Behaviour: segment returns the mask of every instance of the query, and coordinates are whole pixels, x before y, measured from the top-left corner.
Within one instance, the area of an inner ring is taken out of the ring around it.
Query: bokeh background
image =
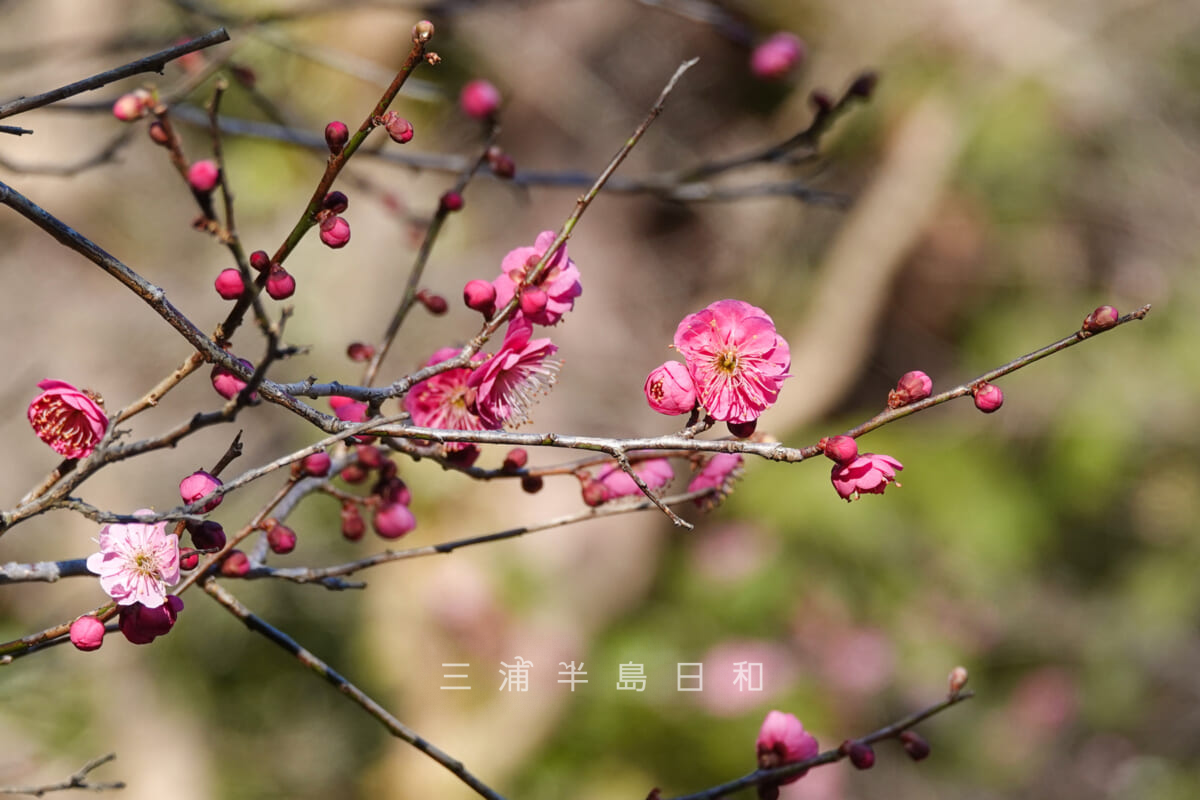
[[[868,435],[862,447],[901,459],[903,487],[847,505],[829,487],[826,464],[753,464],[729,503],[684,534],[656,514],[619,517],[368,572],[363,593],[266,582],[226,585],[509,798],[630,798],[695,791],[752,769],[755,732],[768,709],[793,711],[825,746],[864,733],[941,696],[950,667],[966,665],[979,697],[923,726],[934,756],[917,765],[888,745],[871,772],[826,766],[786,789],[786,798],[1196,797],[1200,792],[1200,465],[1198,454],[1200,10],[1188,0],[621,1],[346,3],[0,1],[0,97],[43,92],[225,23],[234,39],[193,62],[225,61],[227,115],[319,133],[331,118],[358,124],[405,55],[412,22],[431,17],[443,63],[420,74],[395,107],[417,127],[403,153],[474,154],[482,133],[454,104],[464,81],[485,76],[504,91],[502,143],[522,173],[598,172],[639,120],[679,61],[701,57],[620,174],[637,178],[781,142],[808,124],[810,90],[840,91],[865,67],[881,74],[876,96],[835,125],[815,162],[748,169],[723,177],[722,187],[793,179],[852,200],[846,210],[782,197],[684,205],[642,195],[603,194],[570,241],[585,287],[574,313],[552,334],[566,363],[557,390],[541,404],[532,429],[594,434],[665,434],[674,423],[649,411],[639,390],[682,315],[727,296],[765,307],[793,346],[794,376],[759,428],[800,446],[873,415],[900,374],[919,367],[945,388],[1071,332],[1095,305],[1154,306],[1151,316],[1004,379],[1005,407],[988,417],[959,401]],[[190,591],[177,629],[148,648],[113,637],[92,655],[61,646],[0,668],[0,785],[54,782],[104,751],[119,757],[94,777],[127,780],[126,798],[470,797],[465,788],[202,595]],[[124,127],[105,110],[117,95],[154,79],[165,92],[184,85],[204,63],[180,64],[11,120],[37,133],[0,140],[0,177],[131,265],[208,330],[226,313],[211,284],[229,255],[191,225],[191,195],[140,125]],[[4,363],[0,503],[9,508],[56,463],[23,419],[37,380],[51,376],[101,391],[112,410],[130,402],[189,354],[186,345],[129,292],[6,208],[0,215],[0,342]],[[286,338],[312,350],[279,366],[273,378],[355,378],[346,343],[379,338],[412,262],[420,228],[453,176],[362,156],[339,185],[350,195],[351,244],[331,252],[310,235],[287,264],[299,282]],[[485,177],[473,183],[434,252],[425,283],[452,301],[444,318],[415,313],[384,370],[391,379],[474,332],[478,319],[456,300],[466,279],[495,277],[502,254],[563,223],[580,188],[511,185]],[[401,463],[420,523],[403,544],[427,544],[542,520],[582,508],[576,481],[560,478],[532,497],[511,483],[479,486],[430,464]],[[272,251],[298,216],[322,167],[321,153],[260,138],[229,136],[224,144],[245,244]],[[171,507],[179,477],[216,460],[236,430],[228,426],[98,474],[78,494],[103,508]],[[7,640],[66,620],[103,600],[93,580],[0,587],[0,635]],[[60,511],[27,521],[0,540],[0,562],[79,558],[92,551],[96,525]],[[314,496],[291,519],[301,544],[282,564],[333,564],[385,548],[378,538],[351,545],[338,535],[337,503]],[[276,407],[256,407],[241,415],[246,469],[319,437]],[[749,73],[749,44],[782,29],[807,42],[807,60],[787,81],[764,84]],[[132,425],[136,437],[152,435],[219,401],[200,373]],[[214,518],[234,528],[276,490],[269,479],[227,499]],[[499,693],[499,665],[521,656],[535,663],[529,694]],[[766,692],[737,694],[728,665],[747,660],[766,664]],[[618,663],[645,663],[650,687],[642,694],[615,691]],[[674,691],[676,662],[706,663],[704,693]],[[471,692],[441,692],[443,662],[471,662]],[[557,683],[558,662],[583,661],[592,681],[572,694]],[[209,138],[177,111],[191,157],[207,156]],[[263,346],[249,325],[235,339],[237,353],[255,359]],[[195,109],[211,95],[211,79],[180,102]],[[546,450],[533,463],[555,463],[570,455]]]

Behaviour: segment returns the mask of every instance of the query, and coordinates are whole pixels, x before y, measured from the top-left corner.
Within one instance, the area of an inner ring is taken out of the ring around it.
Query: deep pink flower
[[[806,56],[806,47],[803,41],[790,32],[778,32],[767,38],[754,49],[751,58],[751,70],[759,78],[767,80],[776,80],[784,77]]]
[[[627,473],[614,463],[603,468],[596,476],[593,483],[602,486],[605,491],[604,500],[611,500],[621,497],[642,494],[641,490]],[[655,458],[633,464],[634,472],[645,482],[650,489],[656,491],[667,485],[675,476],[668,460],[664,458]]]
[[[210,375],[210,379],[215,390],[225,399],[231,399],[238,395],[246,387],[247,382],[224,366],[218,364],[214,366]],[[247,360],[238,358],[237,362],[250,372],[254,373],[254,365]],[[257,392],[251,394],[251,400],[257,400]]]
[[[771,710],[767,715],[760,729],[756,743],[757,761],[760,769],[770,769],[806,760],[817,755],[820,748],[815,737],[805,731],[803,725],[794,715],[776,710]],[[780,780],[780,784],[792,783],[802,777],[805,771]]]
[[[403,503],[395,502],[383,506],[374,514],[373,525],[378,535],[386,539],[397,539],[411,531],[416,527],[416,520],[411,511]]]
[[[488,119],[498,110],[501,100],[500,92],[494,85],[484,79],[476,79],[465,84],[460,94],[460,106],[467,115],[475,119],[484,120]]]
[[[184,606],[183,601],[175,595],[169,595],[159,606],[150,607],[137,603],[122,607],[120,611],[119,624],[120,630],[127,640],[134,644],[148,644],[158,637],[166,634],[171,630]]]
[[[644,385],[644,392],[651,408],[659,413],[669,415],[689,414],[695,407],[697,399],[694,382],[685,365],[675,361],[668,361],[651,371]]]
[[[573,308],[575,298],[581,295],[580,274],[576,265],[569,257],[564,243],[555,253],[538,279],[531,285],[546,294],[546,304],[538,313],[528,316],[533,323],[546,326],[556,324],[566,312]],[[496,294],[494,301],[496,308],[502,308],[510,301],[529,270],[538,264],[558,235],[552,231],[544,231],[539,234],[533,247],[519,247],[509,252],[502,260],[500,276],[493,282]]]
[[[102,527],[98,540],[100,551],[88,557],[86,564],[89,571],[99,576],[103,590],[120,605],[125,606],[140,603],[147,608],[158,608],[166,599],[166,587],[178,583],[180,571],[178,537],[166,532],[167,522],[154,523],[114,523]],[[134,514],[148,514],[152,512],[143,508]]]
[[[709,489],[716,489],[714,493],[695,500],[696,505],[703,508],[713,508],[732,492],[733,483],[742,476],[743,455],[734,453],[717,453],[705,463],[703,467],[693,476],[687,488],[688,493]]]
[[[199,470],[181,480],[179,487],[181,498],[185,504],[191,504],[209,495],[223,484],[219,479],[203,470]],[[202,506],[201,513],[207,513],[219,506],[223,499],[223,495],[219,495]]]
[[[448,370],[414,385],[404,399],[405,410],[410,414],[415,425],[425,427],[454,430],[483,430],[487,428],[475,410],[476,390],[467,384],[472,369],[464,367]],[[458,349],[448,347],[437,350],[426,363],[428,367],[458,355]],[[455,452],[465,448],[468,444],[451,442],[445,445],[446,452]]]
[[[82,651],[93,651],[101,647],[106,626],[96,616],[86,615],[74,621],[70,627],[70,640],[75,647]]]
[[[329,403],[339,420],[358,423],[365,421],[368,407],[368,403],[356,401],[348,397],[334,395],[329,398]]]
[[[683,356],[697,389],[699,402],[718,421],[741,423],[753,421],[775,401],[790,364],[790,353],[786,341],[777,334],[772,319],[763,310],[738,300],[722,300],[684,318],[675,332],[674,345]]]
[[[62,381],[46,379],[37,385],[42,391],[31,403],[27,411],[27,417],[36,434],[56,452],[67,458],[75,459],[84,458],[91,454],[108,429],[108,421],[100,405],[87,394]]]
[[[890,456],[864,453],[846,465],[835,465],[831,474],[831,479],[835,489],[842,498],[848,501],[855,499],[862,493],[875,493],[882,494],[889,482],[901,486],[895,479],[896,473],[904,468],[899,462]]]
[[[467,380],[467,385],[476,390],[476,410],[485,427],[496,430],[504,426],[516,427],[527,421],[538,396],[548,391],[553,386],[561,363],[550,358],[559,349],[547,338],[531,340],[532,323],[518,313],[510,322],[502,347],[496,354],[473,370]]]

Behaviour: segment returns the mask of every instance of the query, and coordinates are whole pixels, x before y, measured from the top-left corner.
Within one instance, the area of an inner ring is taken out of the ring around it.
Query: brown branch
[[[0,787],[0,794],[15,795],[28,795],[39,797],[51,792],[74,789],[79,789],[96,792],[125,789],[126,784],[120,781],[108,783],[90,783],[87,779],[88,774],[103,765],[116,759],[116,753],[112,753],[93,759],[85,764],[77,771],[65,780],[55,784],[50,784],[34,787]]]

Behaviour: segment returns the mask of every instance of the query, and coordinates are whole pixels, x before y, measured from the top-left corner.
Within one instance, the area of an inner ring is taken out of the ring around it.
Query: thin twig
[[[126,784],[120,781],[108,783],[89,783],[86,776],[99,767],[116,759],[116,753],[110,753],[89,761],[67,779],[58,783],[34,787],[0,787],[0,794],[15,795],[28,795],[40,797],[50,792],[74,789],[79,789],[96,792],[125,789]]]
[[[219,28],[204,35],[118,67],[33,97],[15,99],[0,106],[0,119],[53,103],[86,91],[93,90],[130,76],[150,72],[161,73],[166,63],[182,56],[229,40],[229,35],[224,28]]]

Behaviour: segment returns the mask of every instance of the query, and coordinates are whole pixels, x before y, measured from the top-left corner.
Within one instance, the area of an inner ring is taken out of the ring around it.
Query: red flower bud
[[[360,342],[352,342],[347,349],[347,355],[353,362],[367,362],[372,358],[375,352],[375,348],[371,345]]]
[[[105,625],[95,616],[87,615],[75,620],[70,627],[70,640],[75,647],[82,651],[93,651],[101,647],[105,631]]]
[[[492,117],[499,108],[501,101],[500,91],[492,84],[486,80],[476,79],[465,84],[460,94],[460,106],[466,115],[479,120],[486,120]]]
[[[524,492],[532,494],[541,491],[544,485],[544,479],[540,476],[527,475],[522,478],[521,485]]]
[[[448,191],[441,196],[439,203],[441,209],[448,212],[455,212],[463,209],[464,201],[460,193],[452,191]]]
[[[350,227],[347,221],[339,216],[331,216],[320,222],[320,240],[332,249],[339,249],[345,246],[351,238]]]
[[[336,214],[340,214],[347,210],[348,206],[348,197],[342,191],[332,191],[327,193],[322,203],[322,208]]]
[[[472,309],[490,317],[494,310],[494,304],[496,296],[496,291],[492,283],[479,279],[470,280],[465,286],[463,294],[465,304]]]
[[[931,751],[930,745],[924,738],[914,731],[910,730],[906,730],[900,734],[899,739],[905,750],[912,760],[919,761],[927,757]]]
[[[347,126],[343,123],[339,121],[334,121],[327,124],[325,131],[325,139],[331,153],[336,155],[341,153],[349,138],[349,132]]]
[[[997,387],[991,384],[984,382],[975,387],[973,392],[975,404],[977,408],[985,413],[993,413],[1002,406],[1004,398],[1003,392]]]
[[[726,422],[726,426],[730,434],[738,438],[748,438],[753,435],[756,430],[757,420],[751,420],[746,422]]]
[[[525,467],[528,461],[528,454],[526,450],[522,448],[514,448],[507,453],[502,465],[502,470],[506,472],[515,472]]]
[[[270,256],[264,250],[256,250],[249,255],[249,265],[258,272],[262,272],[270,268],[271,264]]]
[[[851,436],[837,435],[821,440],[820,444],[826,456],[836,463],[843,465],[848,464],[856,459],[858,455],[858,447],[856,442]]]
[[[332,462],[331,457],[325,452],[317,452],[305,457],[301,462],[301,468],[304,474],[313,477],[324,477],[329,474]]]
[[[189,167],[187,175],[188,182],[194,191],[200,194],[207,194],[212,192],[219,180],[219,169],[215,162],[208,160],[202,160],[196,162]]]
[[[1088,315],[1083,324],[1082,330],[1093,333],[1109,329],[1116,325],[1120,316],[1118,311],[1114,306],[1105,305],[1097,308]]]
[[[297,538],[295,532],[288,527],[281,524],[276,524],[267,534],[268,545],[273,552],[280,555],[287,554],[293,551],[295,547]]]
[[[272,264],[265,287],[268,295],[276,300],[283,300],[292,296],[296,288],[296,282],[293,276],[289,273],[279,264]]]
[[[225,576],[238,578],[243,577],[250,571],[251,565],[248,556],[240,550],[235,549],[230,551],[220,565],[220,573]]]
[[[245,285],[238,269],[228,268],[219,273],[214,283],[216,290],[221,297],[226,300],[234,300],[241,296],[245,289]]]

